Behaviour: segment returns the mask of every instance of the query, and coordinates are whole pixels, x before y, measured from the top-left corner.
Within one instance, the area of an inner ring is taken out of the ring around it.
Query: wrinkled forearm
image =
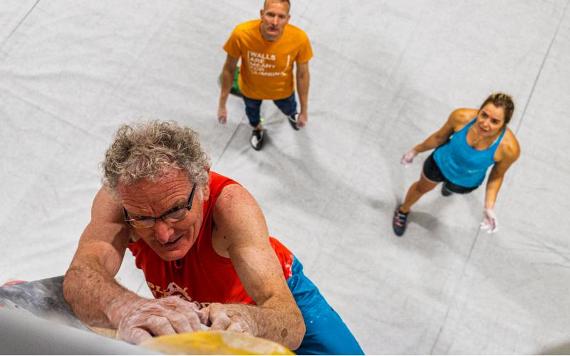
[[[293,350],[297,349],[300,345],[306,330],[304,321],[300,312],[298,309],[280,308],[277,310],[270,308],[256,306],[238,304],[224,305],[231,319],[237,316],[248,324],[253,335],[275,341]]]
[[[121,317],[123,307],[141,298],[118,284],[113,277],[101,267],[95,264],[75,264],[70,267],[65,275],[63,286],[64,297],[71,307],[76,316],[85,323],[92,326],[111,328],[116,329]]]
[[[274,340],[294,350],[299,347],[306,331],[304,321],[300,313],[276,311],[271,309],[258,307],[255,311],[259,313],[257,316],[257,322],[260,326],[259,336],[273,340]]]

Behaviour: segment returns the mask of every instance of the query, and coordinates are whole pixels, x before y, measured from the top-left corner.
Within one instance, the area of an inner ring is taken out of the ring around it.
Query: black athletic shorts
[[[478,188],[478,186],[474,187],[464,187],[453,183],[446,179],[437,164],[433,157],[433,151],[428,158],[424,161],[423,168],[423,173],[426,178],[434,182],[443,182],[446,189],[452,192],[462,194],[470,193],[472,191]]]

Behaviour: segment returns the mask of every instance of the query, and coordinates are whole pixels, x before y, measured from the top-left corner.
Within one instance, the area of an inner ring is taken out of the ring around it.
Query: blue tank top
[[[452,135],[450,140],[445,144],[437,148],[434,153],[434,159],[445,178],[453,184],[468,188],[472,188],[477,187],[482,184],[485,178],[488,168],[494,164],[494,155],[506,131],[506,127],[489,148],[482,150],[478,150],[470,146],[467,142],[467,133],[469,129],[475,122],[476,117],[463,128]]]

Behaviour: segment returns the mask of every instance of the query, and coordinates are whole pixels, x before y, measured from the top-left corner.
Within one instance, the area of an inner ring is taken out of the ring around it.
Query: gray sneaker
[[[288,116],[288,120],[290,124],[294,130],[299,130],[299,128],[297,122],[297,114],[292,114],[294,115]]]
[[[251,134],[250,143],[253,149],[257,151],[261,150],[263,145],[264,135],[264,130],[262,129],[254,129]]]

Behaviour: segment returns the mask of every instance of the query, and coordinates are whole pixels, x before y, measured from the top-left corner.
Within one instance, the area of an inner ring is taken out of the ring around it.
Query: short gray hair
[[[188,175],[190,182],[197,184],[199,188],[204,186],[208,183],[210,163],[209,158],[200,146],[198,134],[190,128],[181,126],[173,121],[164,121],[154,120],[130,125],[124,124],[117,130],[113,142],[106,152],[105,159],[102,163],[103,177],[103,183],[114,192],[119,183],[128,185],[142,179],[155,180],[163,175],[167,169],[171,168],[184,170]]]

